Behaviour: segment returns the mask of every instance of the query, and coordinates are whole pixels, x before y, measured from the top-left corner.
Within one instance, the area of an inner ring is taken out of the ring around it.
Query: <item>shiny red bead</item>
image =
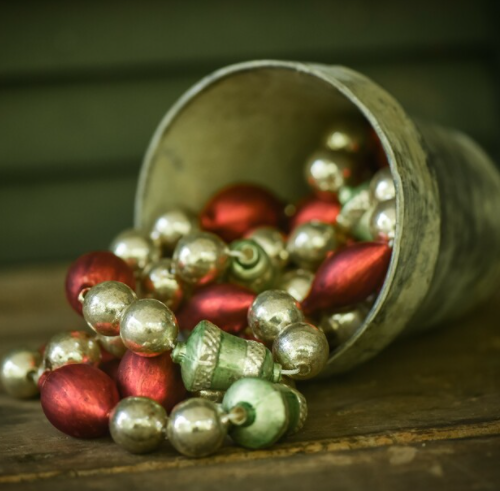
[[[227,187],[216,194],[205,206],[200,215],[200,222],[203,229],[215,233],[228,242],[241,238],[251,229],[261,226],[271,226],[280,228],[283,224],[284,216],[283,210],[284,206],[282,202],[270,192],[264,188],[253,184],[238,184]]]
[[[79,438],[93,438],[102,436],[108,433],[108,419],[111,411],[119,401],[119,395],[115,384],[108,375],[93,366],[81,364],[71,364],[46,374],[41,390],[41,406],[48,420],[59,430],[71,436]]]
[[[118,387],[122,397],[137,396],[149,397],[159,403],[168,411],[169,411],[179,402],[186,398],[186,390],[182,381],[180,369],[178,365],[174,364],[169,353],[165,353],[161,355],[153,357],[144,357],[128,351],[121,360],[118,372]]]
[[[364,242],[351,245],[342,249],[325,260],[318,270],[309,293],[302,303],[302,308],[307,315],[322,310],[331,310],[352,305],[362,301],[381,287],[384,281],[391,257],[391,249],[387,244],[374,242]]]
[[[326,201],[313,195],[302,200],[297,204],[295,213],[290,219],[290,230],[293,230],[297,226],[310,221],[320,221],[331,225],[335,225],[337,216],[341,210],[341,206],[337,201],[333,200]]]
[[[67,273],[66,280],[66,294],[68,301],[75,311],[82,315],[82,306],[78,298],[80,293],[83,289],[92,287],[104,281],[118,281],[127,284],[130,288],[135,289],[135,279],[134,274],[130,267],[120,258],[108,251],[95,251],[80,256],[70,267]]]
[[[201,320],[208,320],[216,325],[221,329],[232,334],[238,334],[247,327],[247,313],[256,296],[253,292],[243,287],[231,284],[212,284],[201,288],[195,292],[191,298],[183,305],[176,315],[181,330],[192,330]]]

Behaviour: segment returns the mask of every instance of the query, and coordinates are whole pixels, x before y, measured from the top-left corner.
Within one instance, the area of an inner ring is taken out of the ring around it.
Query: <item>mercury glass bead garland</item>
[[[396,188],[387,165],[373,173],[374,163],[381,160],[366,122],[346,120],[335,123],[320,138],[303,165],[309,193],[288,205],[267,188],[249,182],[227,186],[210,198],[198,216],[184,209],[163,210],[147,231],[131,229],[117,235],[109,250],[87,253],[71,265],[66,280],[66,297],[75,311],[82,315],[91,331],[73,331],[54,336],[40,352],[22,349],[11,352],[3,361],[0,374],[5,390],[14,397],[29,398],[40,392],[43,411],[57,429],[77,438],[93,438],[110,433],[114,441],[130,453],[144,453],[156,450],[166,438],[183,456],[204,457],[218,451],[228,435],[236,444],[250,449],[264,448],[302,429],[307,415],[307,400],[296,390],[294,381],[304,381],[320,375],[330,355],[360,329],[386,276],[396,232]]]

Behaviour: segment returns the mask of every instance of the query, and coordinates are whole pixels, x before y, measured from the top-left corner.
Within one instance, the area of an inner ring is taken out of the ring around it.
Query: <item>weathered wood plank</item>
[[[417,49],[432,50],[468,46],[486,45],[495,32],[495,19],[491,17],[488,2],[457,1],[451,10],[449,3],[426,0],[411,3],[386,0],[376,3],[365,0],[353,0],[341,4],[324,0],[312,2],[290,2],[286,1],[234,3],[224,0],[207,3],[201,0],[187,3],[158,2],[150,0],[138,4],[132,1],[88,3],[46,2],[2,2],[0,17],[0,78],[25,77],[29,80],[39,74],[57,74],[78,71],[88,73],[93,70],[109,73],[124,67],[140,68],[157,65],[183,65],[204,62],[223,64],[250,58],[313,56],[329,54],[334,58],[346,53],[369,55],[375,52],[396,53]]]

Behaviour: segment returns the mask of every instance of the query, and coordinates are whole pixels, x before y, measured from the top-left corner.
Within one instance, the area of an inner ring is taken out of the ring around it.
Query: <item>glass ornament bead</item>
[[[386,167],[378,171],[372,178],[370,182],[370,192],[371,198],[373,202],[381,202],[394,199],[396,195],[394,180],[390,168]]]
[[[335,225],[337,217],[340,211],[341,207],[337,200],[324,200],[312,195],[302,200],[296,205],[295,210],[289,221],[289,229],[293,230],[301,224],[313,221],[319,221],[326,224]]]
[[[76,312],[82,315],[82,304],[80,300],[80,294],[85,290],[105,281],[117,281],[126,284],[134,291],[136,286],[134,273],[125,261],[109,251],[95,251],[83,255],[71,264],[66,275],[65,286],[67,300]]]
[[[230,263],[227,246],[223,240],[213,233],[205,232],[195,232],[184,237],[178,242],[173,255],[174,266],[177,277],[183,282],[189,285],[196,286],[201,286],[213,282],[224,274]]]
[[[177,310],[183,298],[183,291],[180,283],[175,274],[173,260],[169,258],[163,258],[156,262],[150,263],[145,269],[142,274],[141,281],[141,292],[143,297],[156,299],[162,302],[173,311]]]
[[[180,364],[183,382],[187,390],[191,392],[202,390],[226,390],[238,379],[248,377],[257,377],[276,382],[281,379],[281,367],[273,362],[271,352],[261,343],[240,338],[224,332],[209,321],[202,321],[194,328],[186,343],[178,343],[172,353],[173,362]]]
[[[288,373],[288,375],[296,380],[304,380],[312,378],[318,375],[324,368],[328,360],[329,352],[329,345],[324,333],[312,325],[304,322],[299,322],[288,326],[278,335],[274,342],[272,350],[275,361],[288,371],[297,371],[297,373]]]
[[[166,305],[159,301],[154,299],[140,299],[129,306],[124,312],[121,320],[120,335],[126,347],[138,355],[147,357],[156,356],[174,348],[178,334],[178,325],[174,314]]]
[[[285,267],[288,261],[288,252],[286,248],[286,239],[283,233],[275,227],[263,226],[254,229],[245,235],[245,239],[250,239],[256,242],[261,247],[262,247],[272,262],[276,269],[281,269]]]
[[[91,288],[83,295],[83,315],[85,320],[91,329],[100,334],[107,336],[114,336],[119,335],[121,318],[126,308],[136,301],[137,297],[135,293],[130,287],[123,283],[115,281],[106,281]]]
[[[315,276],[313,272],[303,269],[295,269],[287,272],[282,275],[277,282],[276,289],[283,290],[293,297],[298,303],[302,302],[309,292]]]
[[[43,370],[55,370],[64,366],[72,364],[86,364],[94,366],[98,366],[101,360],[101,351],[97,339],[92,335],[84,331],[72,331],[61,333],[54,336],[49,340],[44,350],[43,365]]]
[[[212,390],[201,390],[194,393],[194,397],[197,397],[209,400],[210,401],[216,403],[221,403],[224,397],[225,393],[225,391]]]
[[[126,397],[119,402],[110,414],[110,418],[109,425],[111,436],[116,443],[129,452],[136,454],[143,454],[156,450],[166,438],[167,415],[165,409],[156,402],[151,399],[144,397]]]
[[[154,242],[147,234],[139,230],[134,229],[130,229],[122,232],[113,240],[110,246],[110,250],[116,255],[124,260],[136,274],[139,274],[148,264],[159,260],[161,256],[161,251],[159,245]]]
[[[338,245],[334,228],[330,225],[320,222],[314,221],[302,224],[296,227],[291,233],[288,239],[287,247],[291,261],[301,268],[314,270],[322,263],[329,253],[335,249]]]
[[[369,183],[365,183],[355,188],[348,190],[350,191],[350,195],[348,199],[341,194],[339,198],[341,202],[345,199],[344,203],[338,216],[337,217],[337,225],[347,231],[351,231],[365,212],[371,208],[372,204],[369,188]]]
[[[331,349],[335,349],[353,336],[354,334],[363,323],[369,310],[361,304],[356,307],[343,311],[323,315],[318,327],[325,333]]]
[[[234,283],[247,288],[257,293],[269,288],[272,284],[276,274],[274,266],[264,249],[254,241],[249,239],[241,239],[230,244],[230,254],[232,258],[228,271],[228,278],[230,282]]]
[[[180,239],[185,236],[199,229],[199,225],[197,217],[189,211],[180,209],[172,209],[160,215],[155,221],[150,232],[150,236],[153,241],[158,244],[164,253],[168,254],[172,252]]]
[[[105,336],[100,334],[96,334],[96,338],[103,349],[108,353],[114,357],[120,359],[123,357],[127,350],[127,349],[122,340],[120,335],[114,336]]]
[[[202,457],[210,455],[216,452],[222,445],[227,433],[227,426],[222,420],[222,412],[217,404],[206,399],[200,398],[191,398],[175,406],[170,415],[167,427],[167,433],[169,441],[177,451],[186,456],[191,457]]]
[[[340,119],[330,126],[326,132],[323,141],[323,145],[327,148],[333,151],[340,151],[357,155],[366,153],[371,146],[370,128],[367,122],[363,120],[344,117]]]
[[[297,301],[289,294],[281,290],[267,290],[257,296],[248,311],[248,324],[252,330],[255,337],[267,343],[273,342],[282,330],[288,325],[303,321],[304,317],[301,309]]]
[[[302,430],[307,419],[308,413],[308,408],[307,401],[303,394],[298,391],[292,384],[285,384],[281,383],[275,384],[282,393],[288,403],[289,409],[289,424],[285,436],[290,436],[297,433]]]
[[[39,392],[36,381],[37,373],[42,361],[42,356],[39,351],[20,348],[9,352],[2,358],[0,369],[0,381],[6,393],[13,397],[20,399],[26,399],[36,396]]]
[[[370,218],[370,232],[374,240],[378,240],[389,243],[391,244],[395,237],[396,229],[396,199],[391,199],[386,201],[381,202],[376,205]]]

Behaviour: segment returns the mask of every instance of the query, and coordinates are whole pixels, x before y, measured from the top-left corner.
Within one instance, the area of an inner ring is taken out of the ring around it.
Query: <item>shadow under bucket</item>
[[[258,61],[229,66],[205,78],[183,95],[163,119],[151,142],[142,167],[136,198],[135,223],[138,228],[150,229],[155,218],[168,208],[181,206],[195,210],[200,209],[214,193],[227,184],[249,181],[267,186],[287,201],[293,202],[308,192],[303,173],[304,161],[317,148],[318,138],[333,121],[354,115],[363,115],[379,137],[388,160],[396,188],[397,225],[391,262],[384,285],[363,324],[352,337],[331,354],[325,374],[343,372],[373,357],[404,330],[421,330],[462,315],[489,297],[500,285],[500,175],[488,157],[470,138],[458,132],[427,124],[413,122],[394,98],[368,78],[345,67],[275,61]]]

